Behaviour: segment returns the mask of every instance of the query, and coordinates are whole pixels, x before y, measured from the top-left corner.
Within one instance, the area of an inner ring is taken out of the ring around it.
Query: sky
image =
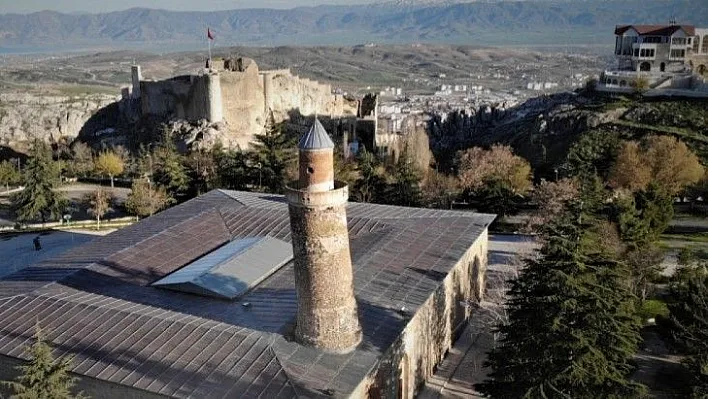
[[[176,10],[199,10],[203,11],[224,10],[242,8],[292,8],[298,6],[311,6],[321,4],[358,4],[375,2],[375,0],[0,0],[0,14],[9,13],[27,13],[45,10],[53,10],[67,13],[86,12],[94,13],[121,10],[136,7],[154,8]]]

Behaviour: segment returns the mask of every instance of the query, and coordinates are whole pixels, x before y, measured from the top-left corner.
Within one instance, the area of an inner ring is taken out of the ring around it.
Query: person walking
[[[38,251],[42,249],[40,241],[40,237],[38,236],[36,236],[33,240],[35,251]]]

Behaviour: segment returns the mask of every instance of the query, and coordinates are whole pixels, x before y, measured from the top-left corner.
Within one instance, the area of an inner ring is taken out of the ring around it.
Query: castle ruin
[[[165,121],[182,120],[193,122],[204,120],[212,124],[221,123],[226,125],[225,134],[220,139],[225,146],[246,148],[256,134],[263,133],[267,115],[272,112],[276,123],[284,121],[294,112],[305,116],[318,115],[334,118],[352,117],[356,119],[359,103],[355,100],[350,100],[339,94],[333,94],[332,86],[293,75],[289,69],[260,71],[254,60],[246,58],[225,59],[220,68],[203,69],[198,74],[178,76],[159,81],[143,80],[139,66],[132,66],[132,90],[124,91],[123,96],[139,102],[139,116]]]

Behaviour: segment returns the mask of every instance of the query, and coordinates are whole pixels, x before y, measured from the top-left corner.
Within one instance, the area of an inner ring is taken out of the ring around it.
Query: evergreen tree
[[[286,183],[288,168],[293,166],[296,161],[296,142],[295,138],[283,133],[280,126],[275,124],[273,116],[271,111],[266,122],[264,134],[259,134],[255,135],[255,140],[252,151],[253,156],[252,165],[254,174],[257,173],[257,178],[259,189],[265,188],[268,192],[277,193],[282,193]]]
[[[61,165],[52,159],[52,154],[50,148],[42,142],[36,140],[30,152],[30,156],[22,177],[22,183],[25,188],[12,196],[12,207],[19,221],[31,221],[39,217],[43,223],[49,218],[58,219],[67,206],[67,202],[62,195],[54,190],[58,185],[60,181]]]
[[[184,195],[189,186],[190,180],[185,167],[184,157],[178,152],[175,144],[170,134],[165,132],[159,145],[155,150],[154,155],[154,165],[153,178],[156,183],[164,187],[173,198],[178,198]]]
[[[693,267],[686,280],[673,285],[671,290],[673,301],[668,305],[670,312],[670,318],[668,322],[668,326],[675,342],[688,356],[683,360],[692,377],[692,392],[694,398],[708,398],[708,275],[705,264],[697,267]]]
[[[80,392],[77,396],[71,393],[78,379],[71,376],[70,371],[72,359],[67,357],[60,359],[54,359],[51,347],[47,344],[42,330],[37,326],[35,334],[35,342],[28,350],[31,358],[28,364],[16,367],[22,374],[13,381],[1,382],[15,393],[10,398],[17,399],[68,399],[85,397]]]
[[[382,200],[385,187],[385,180],[382,176],[382,168],[375,154],[367,151],[363,146],[357,158],[357,165],[359,176],[353,186],[353,197],[360,202],[369,203],[373,203]]]
[[[627,380],[632,368],[630,362],[640,340],[638,321],[631,315],[636,301],[626,286],[627,271],[624,265],[613,259],[614,254],[601,248],[599,233],[594,233],[588,215],[583,215],[576,209],[550,224],[544,232],[545,241],[538,258],[526,260],[527,266],[516,281],[512,282],[508,301],[509,323],[498,327],[502,337],[499,345],[489,353],[487,364],[492,370],[488,380],[476,387],[482,392],[494,398],[626,398],[640,396],[643,392],[643,387]]]
[[[648,232],[648,239],[652,241],[658,240],[663,232],[668,228],[670,222],[673,217],[673,196],[664,188],[655,182],[651,182],[647,188],[636,195],[636,203],[637,209],[641,214],[642,220],[647,224]]]
[[[217,181],[216,186],[220,188],[247,191],[253,183],[252,173],[249,164],[249,154],[239,149],[225,151],[215,150],[213,152],[217,169]],[[259,182],[256,180],[256,184]]]
[[[419,206],[422,202],[421,180],[420,172],[416,167],[408,152],[408,147],[405,146],[394,167],[393,176],[393,181],[388,188],[388,192],[386,198],[386,202],[393,205],[397,205],[413,207]]]
[[[188,172],[191,183],[190,192],[195,196],[200,195],[212,189],[217,179],[217,165],[215,159],[214,151],[194,150],[186,157],[186,164],[188,168]]]

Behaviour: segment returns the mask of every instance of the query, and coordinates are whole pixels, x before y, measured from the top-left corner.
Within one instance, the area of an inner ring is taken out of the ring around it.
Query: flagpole
[[[208,33],[208,36],[207,34],[208,47],[209,65],[209,70],[213,69],[212,68],[212,64],[211,45],[211,39]],[[208,27],[208,32],[209,34],[209,29]]]

